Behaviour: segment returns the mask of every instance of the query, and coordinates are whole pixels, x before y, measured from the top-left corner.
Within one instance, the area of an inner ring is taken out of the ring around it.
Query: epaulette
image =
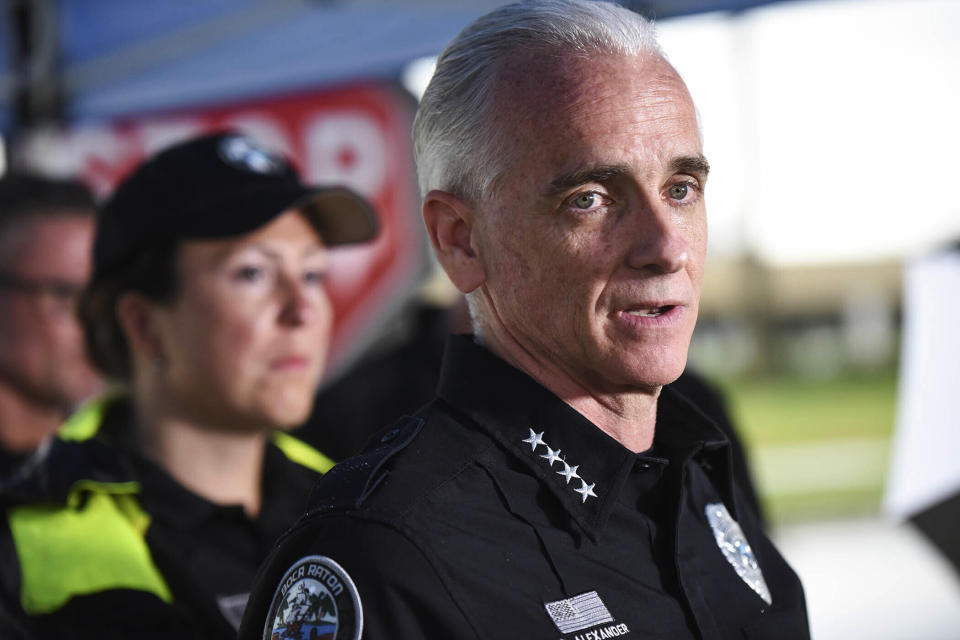
[[[423,419],[406,416],[393,423],[361,453],[337,464],[319,480],[312,491],[304,519],[320,514],[353,510],[359,508],[388,474],[380,472],[384,464],[397,453],[404,449],[418,434],[424,423]]]

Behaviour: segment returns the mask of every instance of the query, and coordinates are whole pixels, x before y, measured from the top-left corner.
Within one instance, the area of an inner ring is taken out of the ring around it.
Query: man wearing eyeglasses
[[[0,478],[8,476],[57,428],[69,411],[98,388],[99,380],[87,362],[82,336],[74,311],[75,300],[89,275],[94,222],[95,203],[85,186],[75,182],[55,180],[24,174],[9,174],[0,179]]]

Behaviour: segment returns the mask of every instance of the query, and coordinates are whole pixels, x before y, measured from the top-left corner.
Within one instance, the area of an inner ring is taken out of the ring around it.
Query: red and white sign
[[[286,154],[300,170],[306,183],[347,185],[370,199],[380,215],[380,233],[376,240],[368,246],[339,248],[331,250],[331,272],[328,282],[336,316],[330,368],[335,371],[374,338],[395,308],[410,296],[426,266],[426,241],[420,220],[410,139],[412,103],[389,86],[361,85],[205,109],[196,109],[104,124],[78,126],[35,134],[17,151],[20,161],[51,173],[82,177],[99,195],[105,195],[123,177],[149,155],[173,143],[212,130],[232,128],[244,131],[269,147]]]

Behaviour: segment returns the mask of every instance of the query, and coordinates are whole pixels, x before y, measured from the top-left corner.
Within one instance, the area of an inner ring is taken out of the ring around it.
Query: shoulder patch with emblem
[[[359,640],[362,634],[363,622],[362,609],[358,592],[350,576],[336,561],[324,556],[314,555],[301,558],[285,573],[273,597],[264,627],[263,640]]]

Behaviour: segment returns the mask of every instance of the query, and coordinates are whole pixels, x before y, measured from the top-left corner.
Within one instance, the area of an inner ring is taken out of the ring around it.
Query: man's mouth
[[[641,309],[631,309],[626,311],[626,314],[636,317],[658,317],[663,315],[673,309],[676,305],[666,305],[664,306]]]

